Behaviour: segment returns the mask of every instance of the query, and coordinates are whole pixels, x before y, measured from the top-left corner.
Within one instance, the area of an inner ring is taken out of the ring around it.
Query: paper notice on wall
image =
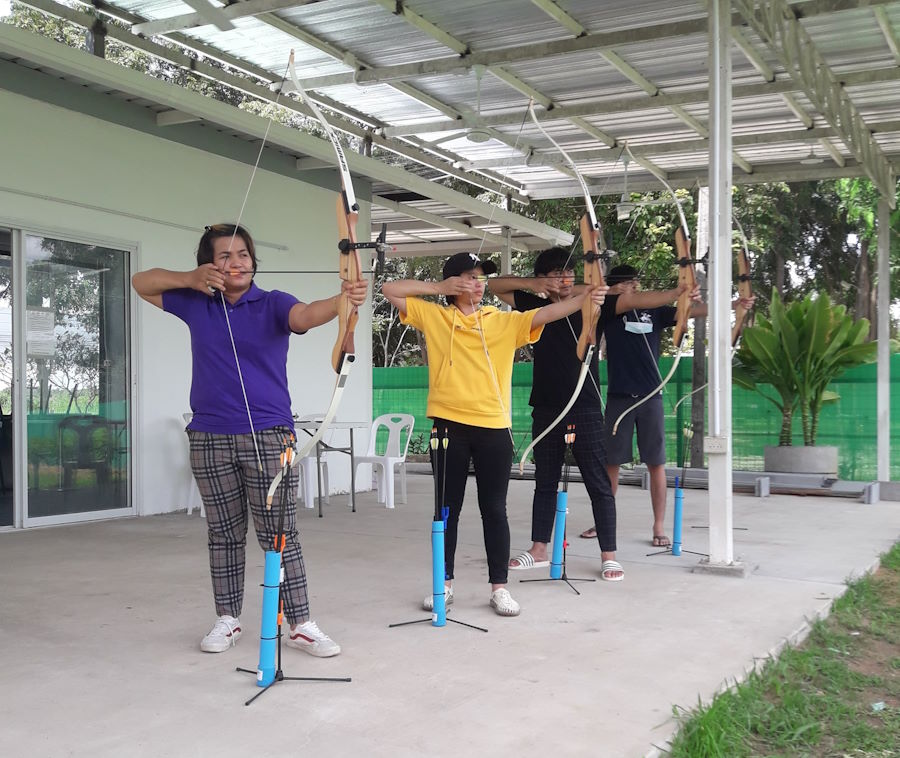
[[[28,357],[39,358],[51,358],[55,355],[56,345],[54,310],[48,309],[28,308],[26,312],[26,340]]]

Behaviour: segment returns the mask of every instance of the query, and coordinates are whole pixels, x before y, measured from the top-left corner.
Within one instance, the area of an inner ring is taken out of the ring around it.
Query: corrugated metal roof
[[[280,82],[290,49],[294,49],[299,77],[313,83],[320,101],[360,115],[377,146],[407,152],[416,144],[431,152],[430,164],[415,171],[431,178],[474,164],[480,183],[503,176],[532,197],[580,196],[580,188],[550,141],[527,118],[528,97],[534,96],[543,128],[569,152],[595,191],[621,192],[625,168],[619,156],[625,141],[678,185],[705,181],[709,154],[702,141],[709,123],[706,1],[691,0],[556,0],[555,7],[569,16],[561,22],[547,12],[545,0],[405,0],[401,5],[380,0],[323,0],[236,18],[234,31],[222,31],[211,25],[186,27],[167,36],[174,41],[194,40],[199,48]],[[780,176],[796,179],[864,172],[840,133],[813,105],[799,80],[792,84],[776,50],[766,45],[749,23],[738,27],[751,52],[732,45],[733,123],[736,156],[747,163],[735,166],[736,182]],[[885,30],[900,40],[900,2],[832,0],[804,0],[791,4],[819,54],[838,77],[867,127],[900,120],[900,54],[893,52]],[[180,0],[116,0],[110,6],[134,15],[135,22],[174,18],[195,12]],[[404,236],[400,212],[375,208],[373,224],[388,220],[395,240],[465,239],[463,233],[437,229],[420,220],[407,219],[411,232]],[[894,129],[877,131],[872,138],[895,170],[900,163],[900,133]],[[628,186],[637,189],[659,184],[647,170],[633,164],[629,167]],[[452,219],[454,209],[425,198],[415,207]],[[827,139],[845,161],[841,169],[818,140]],[[488,141],[472,142],[466,135],[471,128],[488,129]],[[811,151],[825,162],[814,165],[800,163]],[[233,14],[262,0],[229,5]],[[805,137],[807,124],[824,132]],[[341,129],[341,117],[332,111],[328,117]],[[391,67],[411,65],[420,69],[397,72]],[[392,188],[376,185],[376,194],[389,194]],[[54,0],[33,0],[47,8]]]

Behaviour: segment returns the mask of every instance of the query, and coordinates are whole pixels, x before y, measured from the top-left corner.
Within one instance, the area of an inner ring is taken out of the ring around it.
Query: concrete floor
[[[690,708],[805,629],[806,620],[826,611],[848,578],[865,573],[900,536],[900,503],[868,505],[838,498],[735,496],[736,555],[750,567],[746,579],[693,573],[696,556],[651,555],[648,493],[624,486],[619,495],[619,557],[627,573],[623,583],[579,583],[580,597],[561,583],[518,584],[521,577],[546,575],[546,569],[511,573],[510,589],[523,606],[520,618],[504,619],[491,613],[479,517],[472,480],[462,518],[453,617],[489,628],[488,635],[449,623],[443,630],[424,624],[389,630],[388,623],[425,617],[418,604],[430,587],[430,478],[410,476],[408,504],[387,512],[370,493],[357,497],[358,513],[350,513],[344,496],[334,496],[323,520],[305,509],[300,516],[314,619],[343,646],[342,656],[322,660],[286,648],[284,673],[296,676],[352,676],[352,683],[281,683],[248,708],[242,703],[256,692],[253,677],[235,672],[235,665],[256,668],[262,553],[253,545],[248,569],[243,638],[234,649],[219,655],[202,654],[197,645],[213,620],[203,520],[181,514],[0,534],[0,635],[3,663],[0,667],[0,756],[193,756],[294,755],[333,756],[521,756],[537,753],[598,758],[654,754],[674,730],[673,707]],[[514,549],[529,546],[532,482],[512,481],[508,498]],[[705,550],[707,492],[688,490],[685,499],[685,549]],[[575,539],[569,553],[569,575],[597,578],[601,561],[597,542]],[[591,521],[584,489],[576,483],[570,495],[570,534],[576,534]]]

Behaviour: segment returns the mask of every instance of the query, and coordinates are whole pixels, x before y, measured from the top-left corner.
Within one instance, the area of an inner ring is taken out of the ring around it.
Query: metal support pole
[[[877,299],[877,479],[882,482],[890,482],[890,243],[889,232],[890,210],[887,198],[881,197],[878,204],[878,274]]]
[[[107,32],[107,28],[102,18],[97,14],[92,25],[86,30],[85,41],[86,50],[97,57],[105,58],[105,47]],[[94,11],[95,15],[99,12]]]
[[[713,0],[709,5],[710,138],[709,171],[710,203],[709,216],[710,268],[708,279],[709,303],[708,333],[709,343],[709,425],[704,447],[709,459],[709,565],[718,568],[729,567],[734,563],[732,527],[732,449],[731,445],[732,407],[730,324],[731,320],[732,225],[731,210],[732,162],[731,71],[730,38],[731,9],[729,0]]]
[[[691,467],[703,469],[704,463],[703,440],[705,436],[705,428],[706,388],[693,393],[690,405],[690,423],[693,434],[690,440],[689,458]],[[706,346],[707,342],[707,318],[694,318],[694,358],[692,368],[692,389],[707,384]],[[700,186],[698,193],[698,222],[697,227],[695,257],[699,259],[709,252],[709,186]],[[696,272],[697,283],[703,291],[707,289],[708,269],[702,273]]]

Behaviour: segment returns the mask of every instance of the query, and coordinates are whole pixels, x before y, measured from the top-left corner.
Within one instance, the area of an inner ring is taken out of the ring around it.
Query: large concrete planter
[[[764,451],[764,470],[769,472],[790,473],[807,473],[837,476],[838,460],[838,448],[834,446],[765,446]]]

